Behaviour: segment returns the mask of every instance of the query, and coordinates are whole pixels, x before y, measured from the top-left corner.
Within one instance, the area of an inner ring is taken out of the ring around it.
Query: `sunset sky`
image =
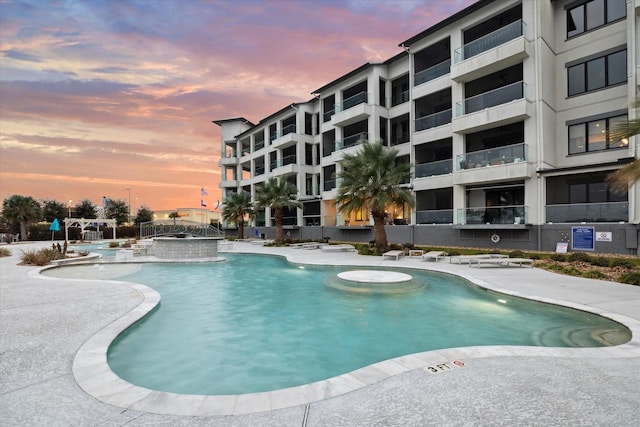
[[[103,196],[128,201],[130,192],[133,213],[143,204],[154,210],[199,207],[202,186],[210,193],[204,198],[211,210],[219,198],[220,128],[211,121],[242,116],[255,123],[289,104],[309,100],[312,91],[367,62],[384,61],[401,51],[398,44],[467,6],[476,0],[209,0],[129,0],[25,1],[0,0],[0,196],[3,200],[14,194],[75,204],[83,198],[101,204]]]

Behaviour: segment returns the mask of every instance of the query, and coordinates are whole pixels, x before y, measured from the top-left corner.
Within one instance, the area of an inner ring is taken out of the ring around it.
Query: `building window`
[[[626,83],[627,79],[626,68],[626,49],[568,67],[568,95],[573,96],[615,85]]]
[[[626,0],[591,0],[567,10],[567,38],[570,38],[605,25],[625,18],[626,14]]]
[[[569,154],[573,154],[600,151],[610,149],[626,147],[629,141],[625,139],[616,139],[611,136],[611,131],[619,127],[627,121],[627,115],[623,115],[604,119],[601,119],[583,123],[575,124],[568,127],[569,139]]]

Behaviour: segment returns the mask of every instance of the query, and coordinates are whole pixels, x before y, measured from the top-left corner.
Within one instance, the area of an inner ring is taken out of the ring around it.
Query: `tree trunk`
[[[22,241],[26,241],[27,239],[27,223],[23,221],[21,221],[20,224],[20,233],[19,240]]]
[[[275,222],[275,229],[276,227],[275,237],[276,243],[280,244],[284,244],[283,221],[283,212],[282,208],[275,208],[274,216]]]
[[[244,224],[243,217],[240,216],[236,218],[236,220],[238,228],[238,239],[242,240],[243,238],[244,240]]]
[[[374,229],[375,243],[377,248],[382,251],[387,249],[388,243],[385,229],[384,216],[384,212],[372,212],[372,216],[374,220]]]

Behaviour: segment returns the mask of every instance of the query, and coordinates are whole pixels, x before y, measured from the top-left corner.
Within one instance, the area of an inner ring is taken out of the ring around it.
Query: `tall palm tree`
[[[36,200],[29,196],[13,195],[3,201],[2,215],[5,221],[11,224],[19,224],[20,230],[20,240],[27,240],[27,225],[42,220],[42,207]]]
[[[637,159],[611,174],[606,178],[610,185],[616,192],[624,192],[628,191],[628,186],[640,180],[640,160]],[[636,111],[636,118],[629,120],[614,128],[609,137],[614,140],[630,139],[632,136],[640,134],[640,100],[636,100],[634,107]]]
[[[354,154],[344,154],[342,161],[342,171],[338,175],[340,182],[336,202],[339,206],[339,211],[348,215],[363,209],[371,212],[374,222],[375,243],[380,250],[389,247],[384,226],[385,209],[393,204],[414,206],[415,202],[411,193],[399,185],[410,177],[410,165],[406,163],[396,163],[397,150],[384,147],[381,142],[372,142],[364,141],[360,150]]]
[[[289,183],[285,180],[279,180],[275,178],[270,178],[263,187],[259,188],[256,194],[256,200],[258,208],[264,208],[269,207],[274,210],[275,225],[276,231],[275,241],[280,244],[284,243],[283,222],[283,218],[284,208],[301,208],[302,204],[297,199],[297,190],[296,186]]]
[[[223,204],[222,219],[228,222],[234,222],[237,224],[238,232],[238,239],[244,239],[244,217],[248,215],[252,219],[255,215],[255,211],[252,204],[250,194],[244,191],[232,194],[224,200]]]

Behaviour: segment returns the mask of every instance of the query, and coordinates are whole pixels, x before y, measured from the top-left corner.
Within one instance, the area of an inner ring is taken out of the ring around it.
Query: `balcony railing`
[[[444,209],[442,210],[432,210],[416,211],[416,224],[449,224],[453,223],[453,209]]]
[[[335,112],[334,110],[330,110],[323,113],[323,122],[325,122],[330,121],[331,117],[332,116],[336,113]]]
[[[464,209],[458,209],[458,223],[463,224],[527,224],[527,213],[528,207],[521,205],[515,205],[513,206],[485,207],[468,208]]]
[[[451,123],[452,117],[452,109],[447,110],[443,111],[428,115],[428,116],[421,117],[415,120],[415,130],[416,132],[432,128]]]
[[[415,166],[415,178],[421,178],[440,175],[448,174],[452,172],[452,159],[448,159],[444,160],[419,164]]]
[[[474,96],[467,98],[463,101],[456,103],[456,117],[493,107],[518,99],[526,98],[526,82],[520,81]]]
[[[270,165],[272,170],[276,168],[285,166],[287,165],[296,163],[296,155],[290,155],[276,161],[272,161]]]
[[[415,73],[414,78],[414,86],[417,86],[447,74],[450,72],[451,60],[447,58],[447,60]]]
[[[295,133],[296,131],[296,126],[295,124],[291,124],[284,127],[283,127],[281,131],[276,132],[274,140],[275,139],[276,139],[284,136],[291,133]]]
[[[260,149],[264,148],[265,144],[264,145],[264,141],[256,141],[254,147],[254,151],[256,151]]]
[[[482,37],[475,40],[454,51],[454,63],[458,63],[464,60],[472,57],[494,48],[519,37],[524,36],[526,25],[522,20],[518,20],[511,23]]]
[[[335,141],[335,149],[336,151],[354,146],[368,139],[368,132],[363,132],[358,134],[350,136],[345,138],[341,141]]]
[[[546,205],[546,221],[555,223],[580,222],[617,222],[629,220],[628,210],[629,206],[629,202],[608,202],[604,203],[565,204],[557,205]]]
[[[501,165],[517,162],[526,161],[528,156],[528,148],[527,144],[521,143],[511,145],[472,152],[456,156],[457,170],[462,170],[471,169],[479,167]]]
[[[392,107],[409,101],[409,92],[407,89],[406,91],[398,92],[394,93],[391,98],[391,105]]]
[[[392,136],[390,141],[392,146],[398,145],[409,142],[410,140],[410,136],[408,132],[403,132],[402,134],[398,135]]]
[[[356,106],[360,104],[367,103],[368,101],[368,96],[367,92],[361,92],[357,94],[350,97],[346,99],[341,103],[335,104],[335,113],[339,113],[348,109]]]
[[[330,180],[324,181],[323,186],[323,191],[330,191],[335,188],[336,188],[337,184],[337,180],[333,179],[335,180]]]
[[[261,167],[256,167],[255,170],[255,176],[257,176],[261,175],[265,173],[265,169],[262,165]]]

